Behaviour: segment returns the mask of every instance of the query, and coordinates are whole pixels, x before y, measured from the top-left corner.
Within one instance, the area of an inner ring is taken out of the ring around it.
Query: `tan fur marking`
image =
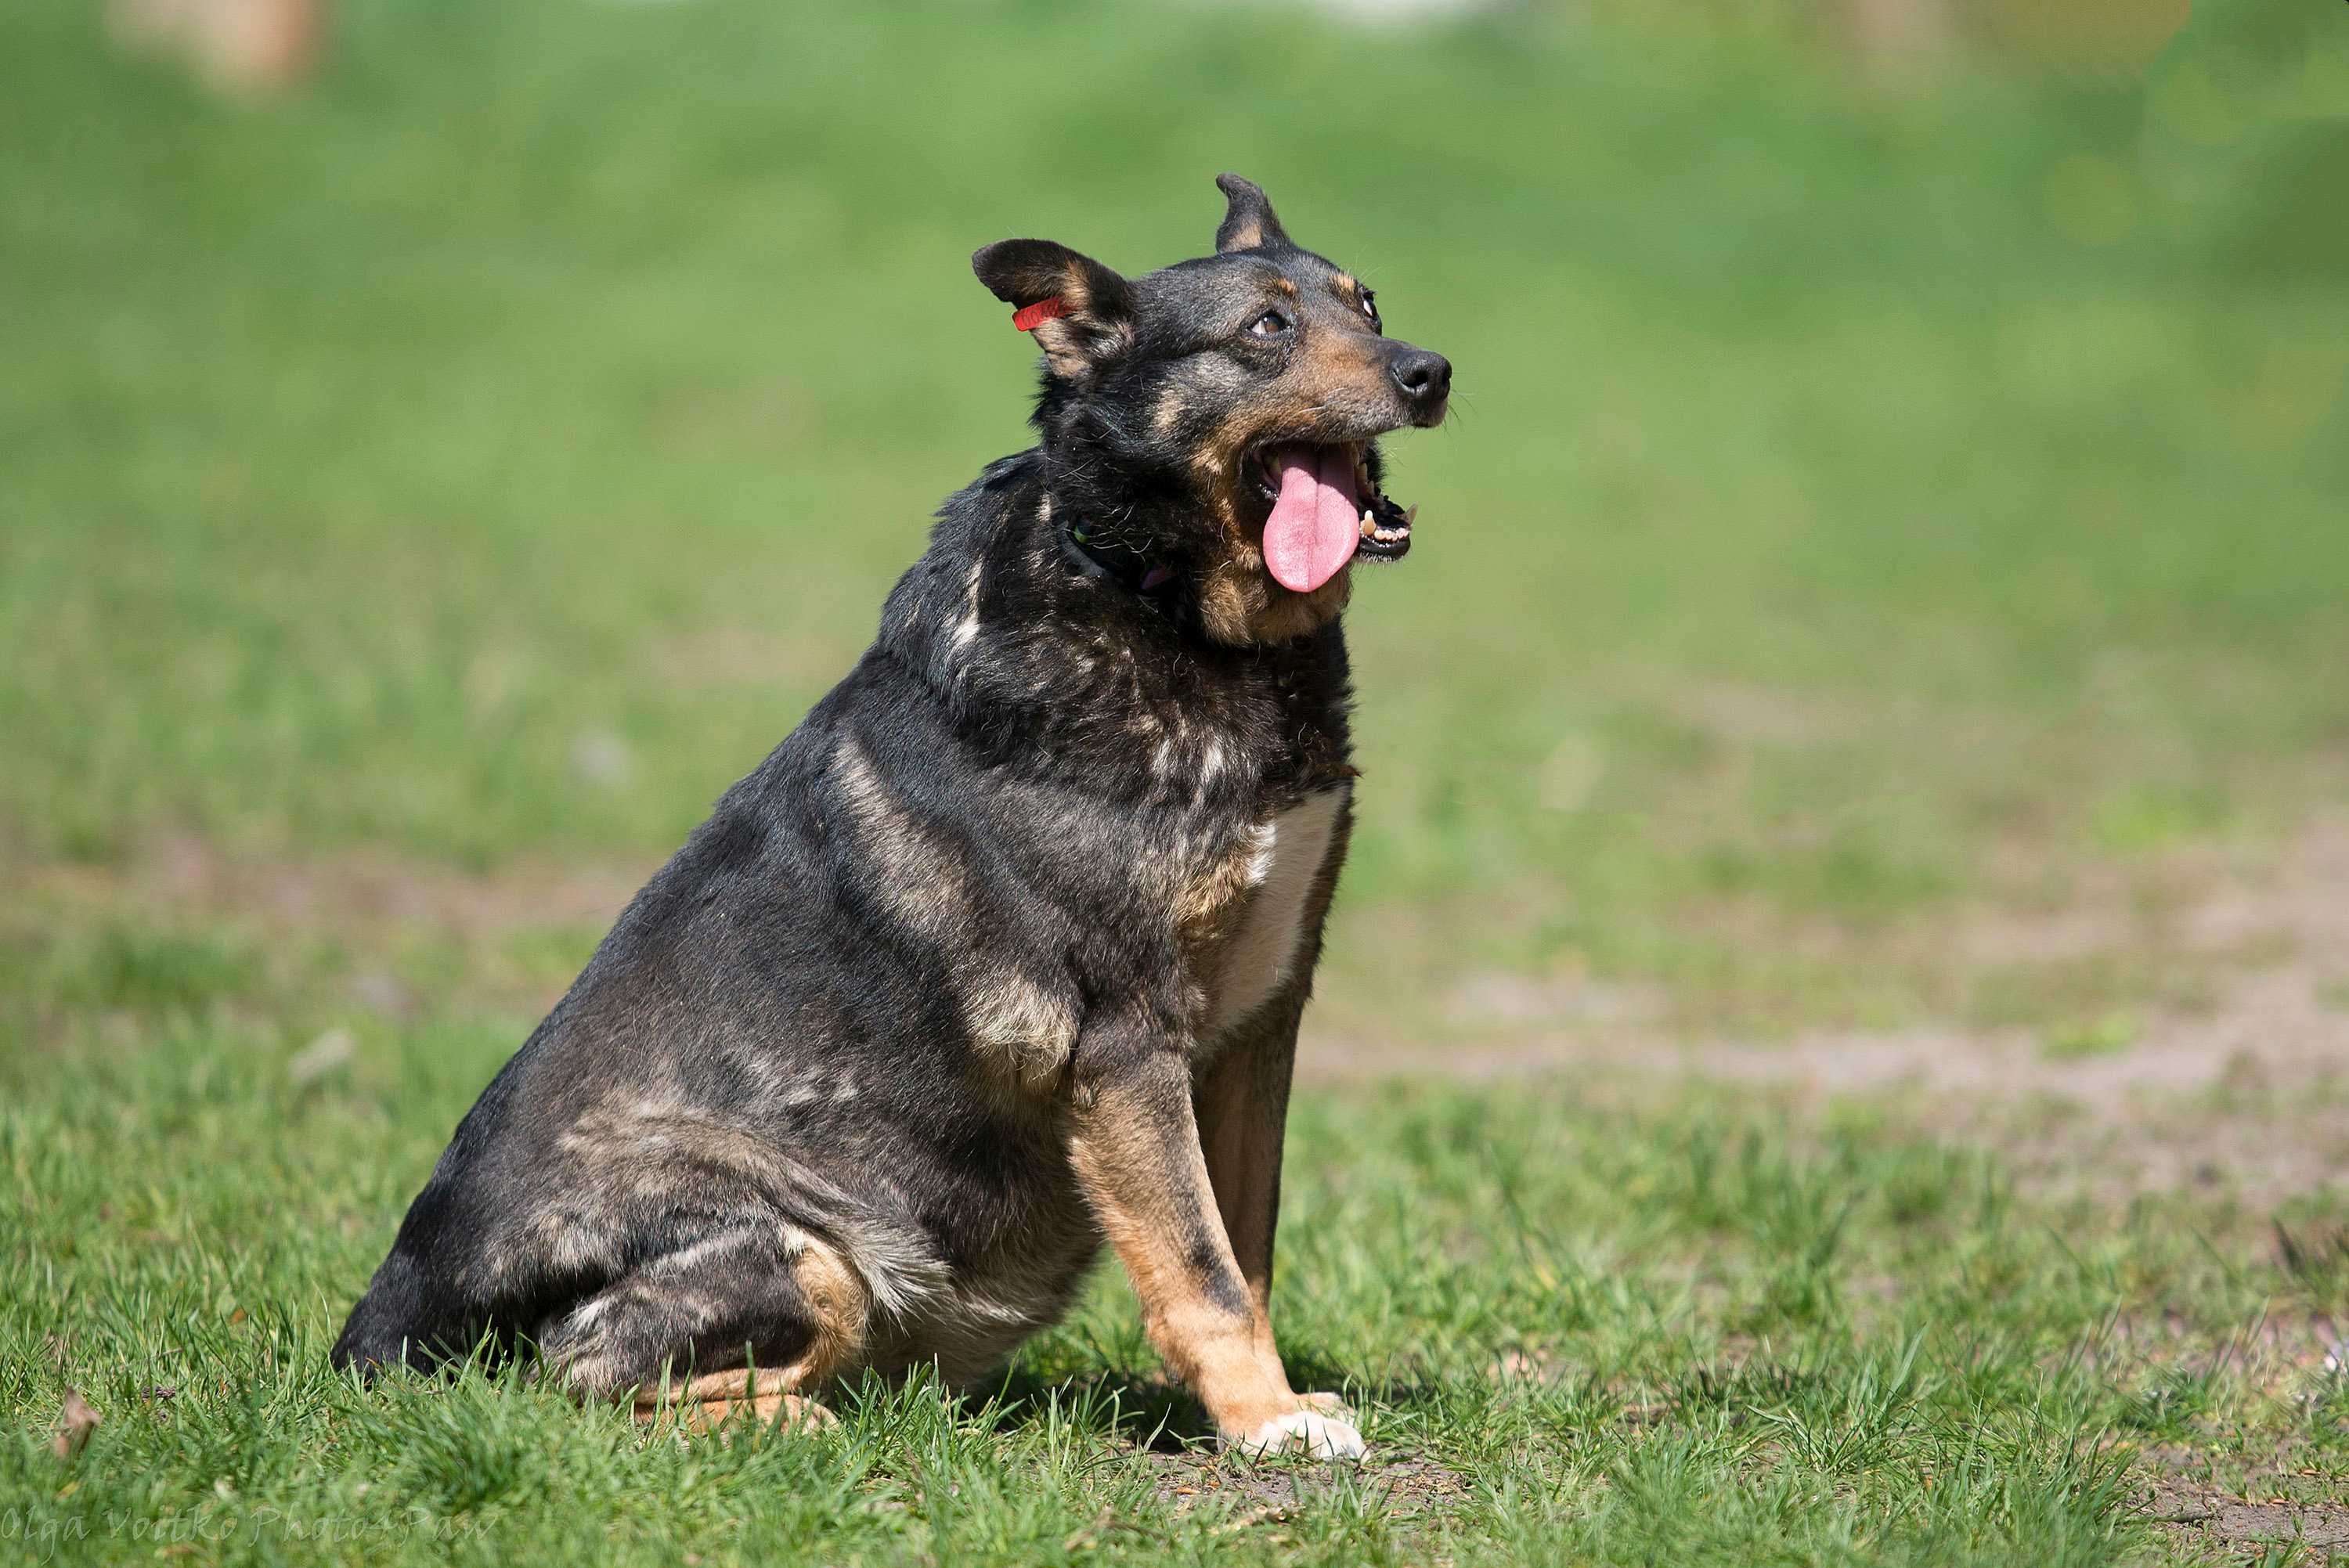
[[[1319,335],[1290,378],[1297,386],[1296,394],[1310,407],[1328,408],[1360,402],[1383,406],[1388,398],[1385,363],[1376,346],[1381,341],[1364,331],[1324,332]]]
[[[833,1413],[817,1400],[793,1391],[798,1385],[792,1370],[742,1370],[698,1376],[676,1389],[638,1391],[631,1413],[639,1424],[684,1435],[713,1435],[761,1427],[778,1427],[784,1429],[822,1429],[838,1424]]]
[[[805,1385],[814,1386],[854,1370],[863,1361],[869,1336],[872,1299],[867,1286],[853,1267],[828,1243],[810,1237],[793,1264],[792,1273],[814,1320],[814,1336],[798,1365]]]
[[[1109,325],[1091,316],[1092,299],[1081,269],[1072,264],[1066,270],[1058,293],[1067,314],[1040,322],[1032,333],[1054,373],[1074,380],[1091,371],[1096,358],[1105,356],[1094,346],[1093,338]],[[1119,320],[1112,329],[1117,340],[1111,353],[1132,342],[1132,324]]]
[[[1154,410],[1152,422],[1154,432],[1162,437],[1173,434],[1189,410],[1183,390],[1178,387],[1170,387],[1161,395]]]
[[[963,1000],[963,1013],[973,1040],[990,1067],[1008,1078],[1022,1092],[1030,1096],[1049,1092],[1056,1084],[1073,1050],[1079,1023],[1070,1004],[1012,975],[978,984]]]
[[[792,1264],[792,1274],[813,1317],[812,1339],[800,1357],[785,1367],[729,1369],[636,1389],[631,1402],[637,1420],[650,1422],[671,1421],[684,1430],[708,1432],[744,1418],[791,1427],[832,1425],[832,1413],[802,1393],[854,1371],[863,1364],[870,1325],[871,1297],[861,1278],[828,1243],[807,1237]]]
[[[1246,912],[1245,896],[1258,879],[1253,874],[1265,843],[1257,833],[1237,840],[1179,892],[1174,909],[1177,935],[1195,974],[1208,974],[1225,942],[1236,930]]]
[[[1072,379],[1082,376],[1090,365],[1081,339],[1072,328],[1063,325],[1059,319],[1040,324],[1033,334],[1054,374]]]
[[[1250,544],[1212,566],[1200,585],[1202,624],[1214,640],[1231,645],[1278,643],[1307,635],[1342,612],[1350,596],[1350,566],[1310,594],[1299,595],[1270,583],[1265,572],[1260,550]]]
[[[936,841],[895,799],[855,739],[842,738],[833,762],[834,774],[851,809],[860,838],[886,872],[886,895],[894,908],[916,929],[933,934],[952,920],[963,903],[963,868],[957,856]]]

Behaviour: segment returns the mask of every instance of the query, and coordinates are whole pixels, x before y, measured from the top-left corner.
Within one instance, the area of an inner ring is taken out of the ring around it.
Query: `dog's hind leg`
[[[787,1428],[824,1428],[837,1423],[832,1412],[813,1398],[795,1391],[808,1383],[804,1367],[797,1366],[777,1369],[746,1369],[697,1376],[681,1384],[636,1391],[632,1409],[637,1421],[655,1425],[668,1424],[689,1433],[715,1432],[738,1424]]]
[[[582,1397],[630,1401],[639,1420],[673,1420],[685,1429],[707,1429],[740,1418],[789,1424],[822,1424],[830,1418],[811,1393],[862,1364],[871,1305],[864,1282],[830,1244],[787,1225],[761,1221],[714,1232],[648,1260],[542,1326],[539,1346],[559,1377]]]

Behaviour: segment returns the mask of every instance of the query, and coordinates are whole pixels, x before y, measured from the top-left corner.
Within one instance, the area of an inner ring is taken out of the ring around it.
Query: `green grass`
[[[2320,1502],[2349,1479],[2342,1387],[2261,1350],[2262,1327],[2343,1309],[2339,1213],[2310,1212],[2280,1263],[2261,1226],[2223,1203],[2134,1210],[2021,1195],[1996,1160],[1869,1118],[1809,1122],[1711,1095],[1630,1099],[1549,1087],[1501,1099],[1402,1089],[1312,1099],[1298,1114],[1278,1312],[1293,1368],[1356,1399],[1379,1462],[1359,1477],[1179,1457],[1202,1418],[1161,1384],[1114,1271],[994,1387],[949,1404],[927,1386],[840,1398],[837,1433],[682,1443],[499,1375],[357,1390],[327,1372],[323,1353],[413,1181],[511,1037],[477,1026],[370,1032],[352,1066],[305,1085],[287,1077],[285,1052],[180,1014],[134,1048],[87,1056],[67,1082],[38,1062],[10,1069],[0,1130],[0,1214],[19,1244],[0,1265],[0,1401],[18,1415],[0,1447],[7,1523],[70,1561],[147,1558],[154,1542],[193,1541],[205,1561],[438,1561],[452,1541],[461,1561],[1179,1562],[1239,1550],[1299,1562],[2104,1563],[2170,1559],[2174,1547],[2137,1509],[2168,1445],[2252,1476],[2283,1447],[2312,1477],[2257,1481]],[[61,1462],[44,1429],[71,1384],[104,1414],[83,1452]]]
[[[2137,1042],[2141,1029],[2137,1021],[2126,1014],[2116,1013],[2070,1024],[2050,1033],[2042,1043],[2042,1055],[2050,1060],[2077,1060],[2122,1054]]]
[[[986,240],[1044,232],[1137,270],[1206,248],[1222,168],[1261,180],[1293,231],[1371,279],[1396,331],[1456,361],[1458,418],[1390,446],[1398,495],[1423,504],[1419,550],[1358,593],[1362,812],[1316,1016],[1324,1041],[1406,1040],[1423,1064],[1553,1020],[1459,1016],[1480,976],[1654,999],[1640,1026],[1729,1037],[1954,1021],[2035,1041],[2041,1066],[2121,1068],[2164,1020],[2219,993],[2160,919],[2211,857],[2283,855],[2348,780],[2349,228],[2338,217],[2349,15],[2211,5],[2143,78],[1982,62],[1873,88],[1822,53],[1804,6],[1514,5],[1402,35],[1271,6],[623,5],[350,0],[326,76],[288,98],[233,106],[101,48],[89,6],[36,0],[0,20],[0,1553],[43,1561],[1180,1561],[1904,1563],[2315,1561],[2285,1530],[2165,1526],[2175,1492],[2349,1517],[2349,1392],[2318,1363],[2349,1310],[2338,1177],[2284,1197],[2137,1186],[2079,1154],[2051,1181],[2017,1139],[1899,1099],[1816,1103],[1642,1079],[1319,1089],[1299,1098],[1278,1293],[1291,1366],[1355,1396],[1380,1462],[1358,1477],[1185,1457],[1199,1415],[1159,1381],[1114,1271],[992,1391],[852,1394],[838,1434],[682,1446],[489,1376],[359,1392],[327,1376],[323,1349],[457,1117],[592,944],[615,898],[849,665],[939,498],[1024,439],[1030,356],[963,260]],[[2207,1116],[2311,1142],[2307,1167],[2338,1172],[2330,1088],[2233,1075]],[[2088,948],[1951,936],[2062,909],[2085,888],[2139,922]],[[104,1413],[78,1457],[50,1451],[68,1386]],[[287,1063],[340,1027],[353,1059],[298,1076]]]

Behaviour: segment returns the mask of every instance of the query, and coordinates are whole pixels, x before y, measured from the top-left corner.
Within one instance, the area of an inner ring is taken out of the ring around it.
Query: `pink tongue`
[[[1360,540],[1360,516],[1353,488],[1353,463],[1350,450],[1341,445],[1323,448],[1291,447],[1279,452],[1280,488],[1264,531],[1263,550],[1268,570],[1281,585],[1299,593],[1310,593],[1332,578],[1353,557]]]

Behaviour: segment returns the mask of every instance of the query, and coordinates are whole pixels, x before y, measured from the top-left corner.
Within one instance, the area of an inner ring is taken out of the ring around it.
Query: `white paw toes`
[[[1360,1460],[1365,1454],[1365,1445],[1357,1429],[1350,1422],[1319,1409],[1306,1408],[1285,1414],[1266,1422],[1243,1438],[1224,1439],[1224,1445],[1251,1455],[1301,1453],[1320,1460]]]

